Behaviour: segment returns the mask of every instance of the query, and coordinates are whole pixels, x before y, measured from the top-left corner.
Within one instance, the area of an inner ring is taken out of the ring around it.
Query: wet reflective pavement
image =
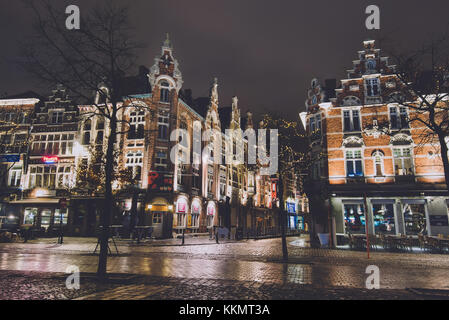
[[[138,245],[122,242],[118,243],[120,255],[110,256],[108,260],[108,272],[185,279],[206,279],[240,281],[247,281],[263,284],[285,285],[289,284],[310,285],[321,288],[330,287],[365,288],[367,266],[374,265],[379,266],[381,288],[388,289],[423,288],[440,289],[449,289],[449,255],[372,252],[370,261],[366,257],[366,253],[343,250],[316,249],[308,248],[306,238],[289,238],[290,263],[281,263],[280,258],[280,239],[254,240],[216,244],[206,238],[198,239],[189,239],[186,246],[179,246],[179,241],[155,242]],[[69,265],[77,265],[81,272],[92,273],[96,271],[98,257],[92,254],[96,243],[94,239],[72,239],[68,238],[65,245],[59,246],[45,240],[24,244],[0,244],[0,270],[48,272],[65,272]]]

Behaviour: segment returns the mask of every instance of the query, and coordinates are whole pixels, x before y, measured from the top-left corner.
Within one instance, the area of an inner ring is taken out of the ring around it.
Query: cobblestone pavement
[[[240,287],[242,283],[253,284],[251,295],[262,298],[266,296],[270,298],[316,296],[324,292],[340,292],[342,297],[354,294],[344,290],[355,290],[360,293],[365,286],[366,277],[365,270],[368,265],[375,265],[379,267],[381,289],[395,289],[387,294],[410,297],[410,291],[403,291],[407,288],[449,289],[449,255],[418,253],[401,253],[373,252],[370,259],[366,259],[366,253],[346,250],[313,249],[307,246],[307,239],[303,237],[288,238],[290,259],[288,263],[280,263],[280,239],[253,240],[216,244],[206,238],[188,239],[185,246],[179,246],[179,240],[155,241],[138,245],[123,241],[118,242],[120,255],[110,255],[108,262],[108,272],[120,274],[134,274],[161,279],[178,279],[179,285],[165,285],[163,280],[155,284],[146,284],[134,292],[141,292],[135,296],[151,299],[157,299],[166,297],[181,298],[195,297],[196,291],[199,299],[207,294],[216,297],[232,297],[232,294],[248,297],[251,291],[236,291],[231,288]],[[41,240],[28,243],[0,244],[0,270],[32,272],[64,273],[68,266],[75,265],[79,267],[81,272],[92,273],[96,271],[98,257],[92,254],[96,244],[96,239],[67,238],[64,245],[56,245],[54,239]],[[183,280],[203,283],[202,287],[188,286],[180,290],[179,286]],[[223,286],[230,289],[210,289],[207,280],[220,286],[223,282],[240,284]],[[271,285],[280,289],[271,293],[268,289]],[[375,297],[378,293],[367,293],[370,298]],[[156,291],[151,297],[146,295]]]
[[[100,284],[94,281],[84,281],[78,290],[68,290],[65,284],[66,274],[61,274],[34,272],[0,271],[0,300],[66,300],[88,295],[97,292],[107,291],[118,285],[108,284]]]
[[[409,290],[370,290],[353,288],[333,287],[318,289],[310,285],[263,283],[248,281],[205,279],[173,278],[150,276],[137,276],[119,279],[113,278],[109,284],[101,284],[96,281],[93,275],[81,276],[80,290],[68,290],[65,286],[65,275],[60,273],[1,271],[0,276],[1,289],[0,294],[0,300],[65,300],[69,299],[82,300],[206,300],[306,300],[314,299],[323,300],[344,300],[357,299],[368,300],[429,299],[442,298],[448,300],[448,296],[423,295]]]

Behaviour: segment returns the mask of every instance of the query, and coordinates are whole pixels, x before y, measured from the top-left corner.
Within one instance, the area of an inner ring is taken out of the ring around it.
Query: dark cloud
[[[184,88],[192,88],[195,96],[206,95],[212,78],[218,76],[220,85],[220,100],[222,105],[230,105],[232,95],[239,95],[241,107],[255,111],[274,110],[293,116],[303,109],[305,94],[311,78],[341,78],[345,76],[345,70],[350,68],[363,40],[381,35],[389,39],[388,45],[406,50],[417,47],[423,42],[444,32],[447,26],[448,1],[429,0],[425,1],[385,1],[343,0],[314,1],[234,0],[221,1],[203,0],[172,0],[158,1],[135,0],[129,1],[137,38],[149,46],[140,53],[139,63],[151,67],[155,56],[160,53],[160,46],[166,32],[170,33],[185,81]],[[17,53],[17,43],[31,31],[30,15],[17,0],[0,0],[0,38],[2,42],[0,54],[0,93],[7,92],[11,94],[36,88],[36,83],[11,62]],[[365,8],[371,4],[379,5],[381,10],[381,33],[369,31],[364,28]],[[91,1],[54,1],[58,3],[79,4],[82,13],[89,8]]]

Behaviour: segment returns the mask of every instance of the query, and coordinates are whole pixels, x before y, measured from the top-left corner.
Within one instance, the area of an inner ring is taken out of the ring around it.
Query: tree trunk
[[[448,191],[449,189],[449,164],[448,151],[448,147],[446,143],[444,134],[438,134],[438,136],[440,144],[441,152],[441,156],[443,164],[445,179],[446,184],[447,186]]]
[[[135,189],[134,188],[133,193],[131,208],[130,225],[130,231],[132,234],[134,230],[137,225],[138,225],[137,220],[138,220],[137,213],[138,192],[138,191],[139,190]]]
[[[112,184],[114,169],[114,148],[117,131],[117,121],[116,117],[117,113],[116,108],[114,104],[112,115],[110,121],[110,133],[108,138],[108,142],[106,155],[105,174],[105,194],[103,210],[101,214],[101,219],[100,219],[102,227],[100,235],[100,253],[97,274],[98,278],[103,280],[107,278],[107,267],[108,245],[110,233],[109,227],[110,227],[111,214],[113,207],[113,203]]]
[[[281,175],[279,177],[278,189],[279,199],[279,219],[281,228],[282,248],[283,257],[283,261],[288,261],[288,252],[286,236],[286,214],[284,202],[284,196],[283,179]]]

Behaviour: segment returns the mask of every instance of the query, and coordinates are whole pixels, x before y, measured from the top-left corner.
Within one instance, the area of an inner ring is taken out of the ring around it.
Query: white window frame
[[[414,176],[415,174],[415,168],[413,152],[413,148],[410,146],[394,146],[392,152],[393,150],[393,167],[395,176]],[[396,160],[399,159],[401,160],[402,168],[398,170],[405,170],[404,167],[404,159],[408,159],[408,157],[410,158],[411,166],[411,174],[396,174]],[[395,150],[400,150],[401,156],[396,158],[395,154]],[[408,150],[407,149],[409,150],[409,156],[407,157],[404,156],[404,150]]]
[[[350,108],[352,109],[344,108],[346,109],[342,109],[342,132],[361,132],[362,128],[361,125],[362,121],[361,116],[361,112],[359,108]],[[345,130],[345,113],[346,113],[349,112],[350,126],[349,130]],[[357,112],[358,116],[358,123],[359,129],[357,130],[355,130],[354,121],[354,112]]]

